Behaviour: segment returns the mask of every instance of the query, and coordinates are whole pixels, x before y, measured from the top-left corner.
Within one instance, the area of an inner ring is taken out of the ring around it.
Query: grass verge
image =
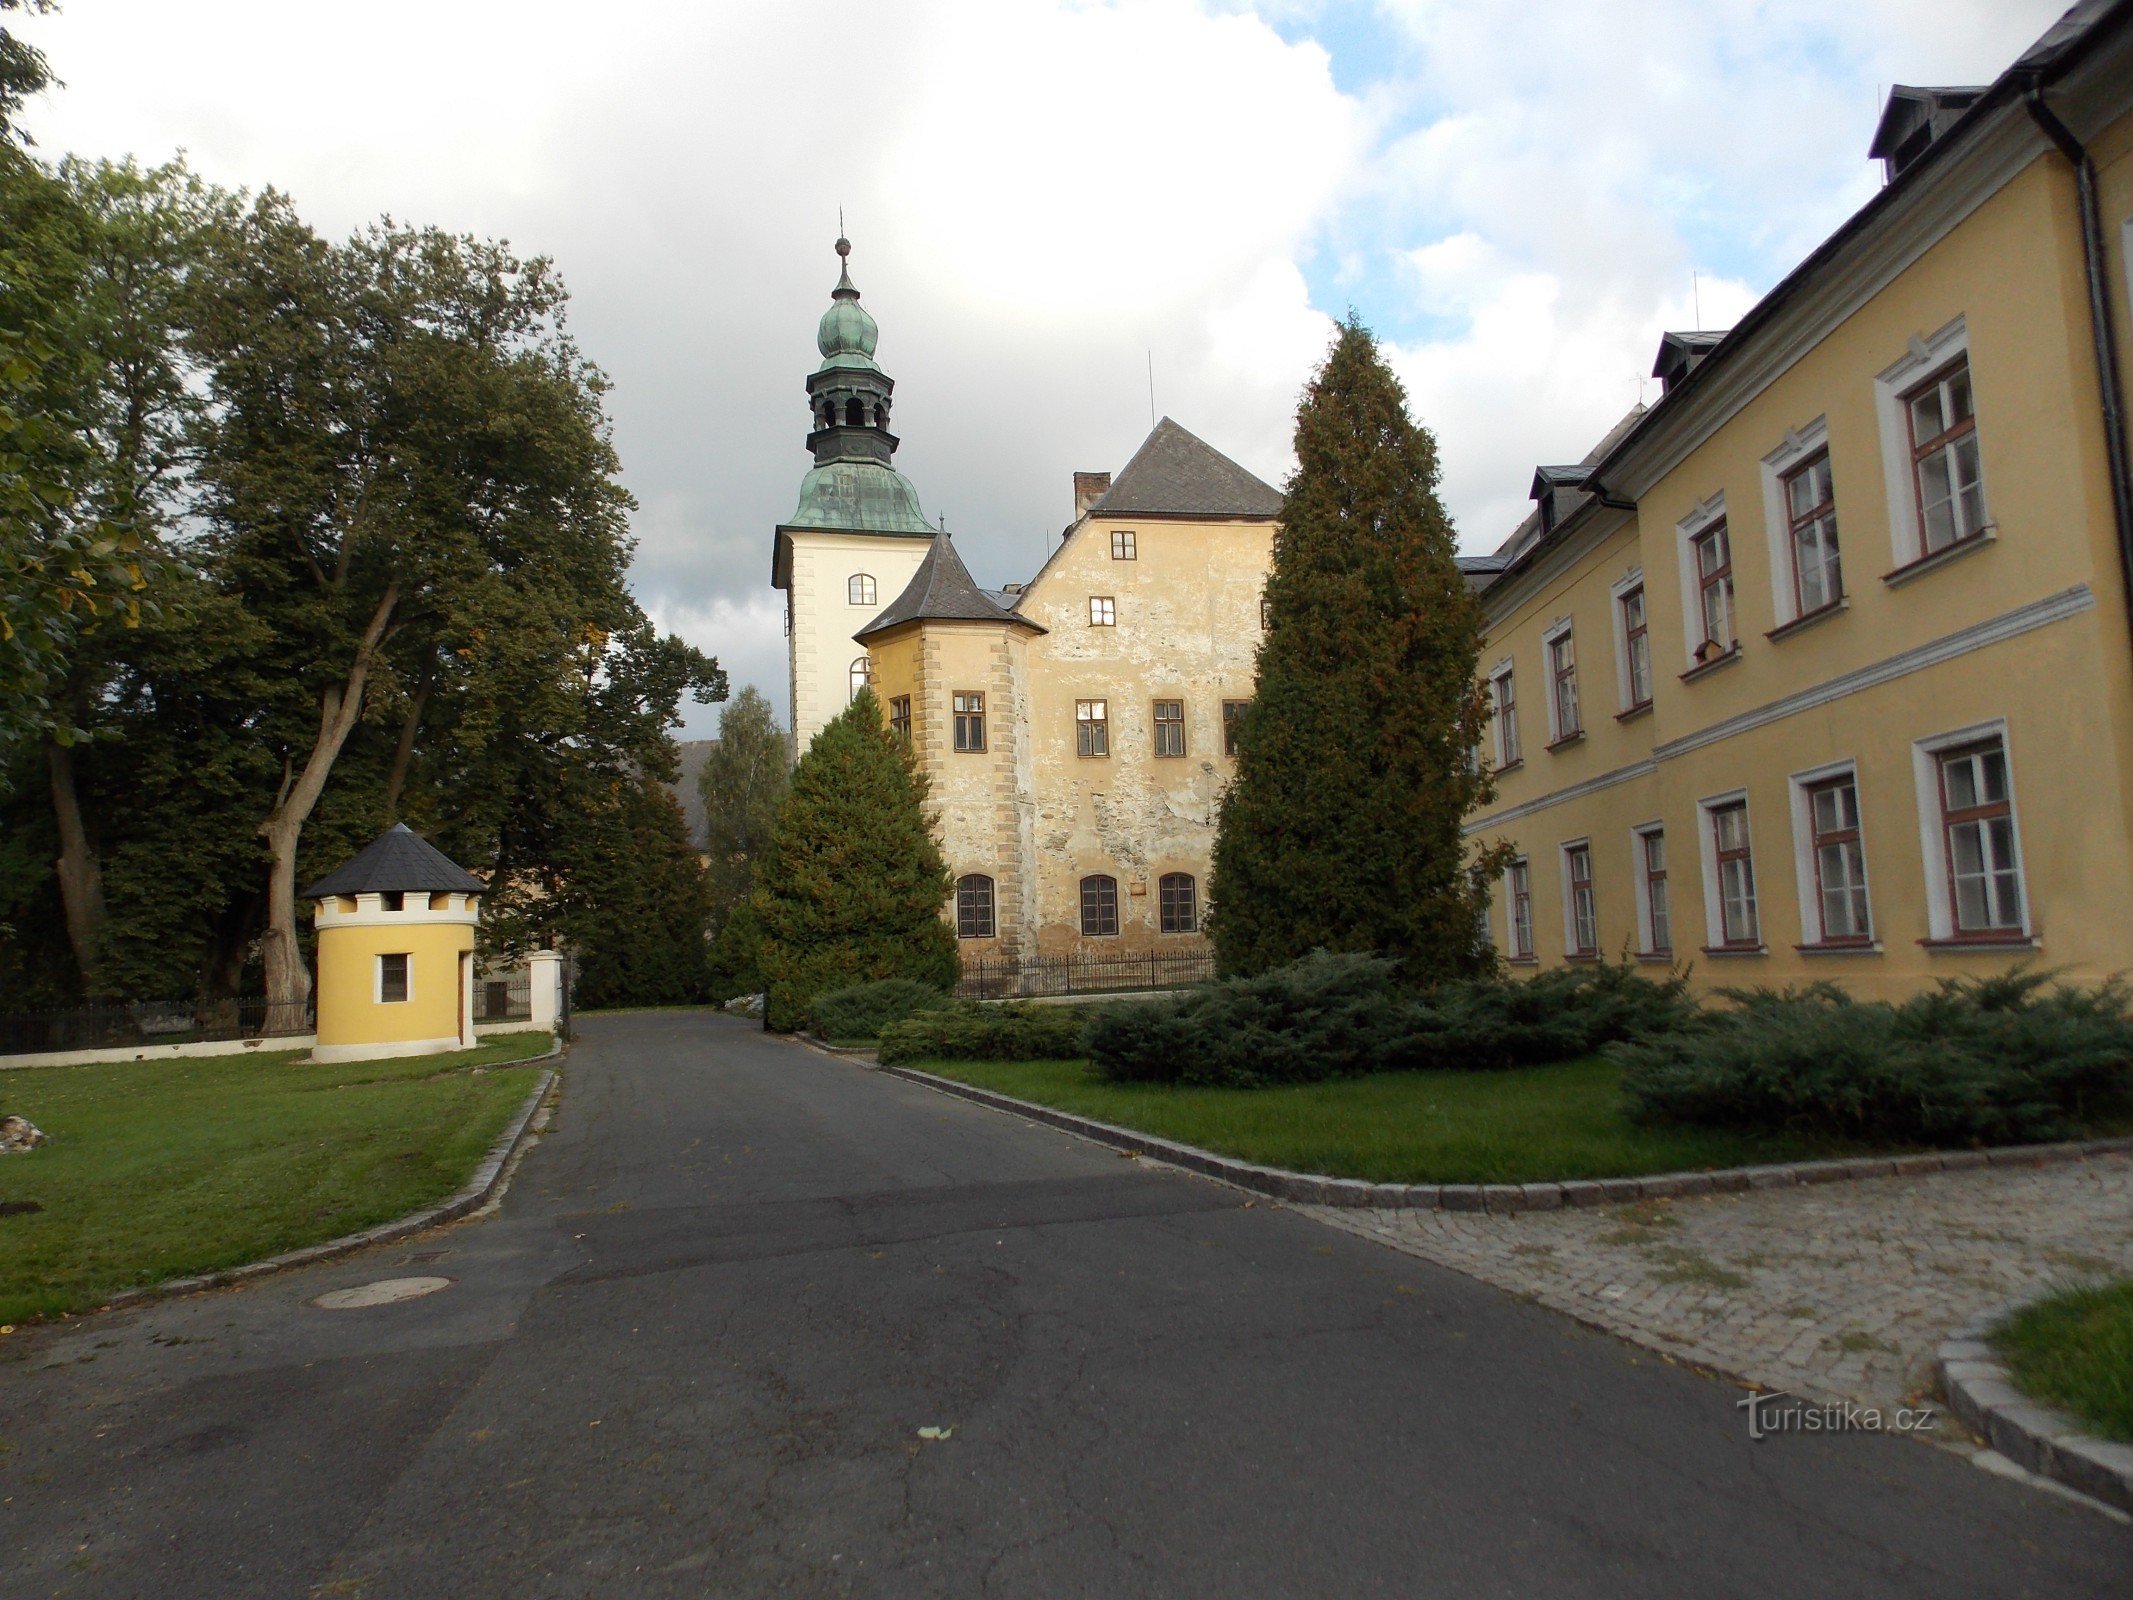
[[[2133,1444],[2133,1281],[2063,1290],[2019,1311],[1995,1332],[1992,1341],[2018,1387],[2033,1397],[2071,1414],[2101,1437]]]
[[[392,1060],[321,1065],[299,1061],[299,1052],[12,1070],[0,1075],[3,1110],[29,1117],[52,1141],[32,1152],[0,1159],[0,1323],[91,1308],[118,1290],[238,1265],[373,1226],[447,1197],[463,1185],[537,1080],[538,1068],[507,1064],[547,1052],[547,1033],[495,1036],[469,1051]]]
[[[1599,1057],[1550,1066],[1500,1071],[1389,1073],[1308,1085],[1246,1089],[1173,1087],[1107,1083],[1078,1061],[921,1063],[925,1071],[1250,1161],[1310,1173],[1388,1182],[1502,1183],[1629,1176],[1862,1154],[1865,1147],[1806,1134],[1752,1134],[1694,1127],[1654,1128],[1630,1122],[1616,1069]]]

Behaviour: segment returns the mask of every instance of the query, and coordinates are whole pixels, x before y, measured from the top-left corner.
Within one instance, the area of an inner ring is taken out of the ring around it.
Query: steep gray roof
[[[306,899],[367,893],[428,892],[487,893],[487,885],[464,870],[402,823],[394,826],[337,869],[327,874],[302,893]]]
[[[1090,508],[1092,513],[1223,518],[1278,517],[1285,503],[1280,493],[1167,417],[1153,430],[1104,495]]]
[[[852,637],[861,642],[906,623],[930,620],[962,620],[1007,623],[1043,632],[1042,626],[1006,610],[977,587],[946,532],[936,534],[921,565],[897,599]]]

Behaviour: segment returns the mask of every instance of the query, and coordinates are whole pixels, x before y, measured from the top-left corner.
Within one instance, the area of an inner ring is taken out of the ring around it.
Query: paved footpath
[[[2133,1157],[2112,1155],[2036,1168],[1994,1168],[1707,1196],[1585,1210],[1512,1214],[1307,1208],[1320,1220],[1461,1271],[1641,1343],[1772,1388],[1827,1402],[1852,1400],[1888,1409],[1929,1394],[1935,1346],[1971,1317],[2085,1278],[2133,1273]]]
[[[1735,1389],[1461,1275],[1295,1213],[696,1013],[656,1013],[586,1021],[558,1115],[496,1215],[366,1255],[0,1342],[0,1596],[309,1597],[961,1596],[1120,1597],[2115,1596],[2128,1593],[2133,1529],[1924,1445],[1868,1433],[1747,1439]],[[414,1273],[452,1280],[428,1297],[354,1311],[316,1308],[320,1294]]]

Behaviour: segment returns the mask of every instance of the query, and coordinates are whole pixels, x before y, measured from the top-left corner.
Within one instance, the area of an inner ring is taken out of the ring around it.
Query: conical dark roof
[[[1280,493],[1167,417],[1154,429],[1105,494],[1090,510],[1108,514],[1222,518],[1278,517],[1285,503]]]
[[[426,892],[486,893],[487,885],[461,868],[405,825],[397,823],[358,854],[304,891],[304,899],[367,893]]]
[[[930,620],[962,620],[1007,623],[1044,633],[1043,627],[1000,606],[979,589],[956,552],[946,532],[935,534],[928,552],[904,592],[853,637],[861,642],[906,623]]]

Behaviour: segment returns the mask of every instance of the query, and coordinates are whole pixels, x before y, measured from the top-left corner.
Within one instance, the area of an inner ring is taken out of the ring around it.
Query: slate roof
[[[402,823],[394,826],[337,869],[327,874],[302,893],[308,899],[367,893],[430,892],[487,893],[487,885],[464,870]]]
[[[1000,606],[976,585],[946,533],[937,533],[924,560],[901,595],[853,637],[860,643],[905,623],[930,620],[962,620],[1009,623],[1044,633],[1043,627]]]
[[[1285,501],[1279,492],[1165,416],[1113,482],[1108,492],[1090,508],[1091,513],[1222,518],[1255,518],[1280,516]]]

